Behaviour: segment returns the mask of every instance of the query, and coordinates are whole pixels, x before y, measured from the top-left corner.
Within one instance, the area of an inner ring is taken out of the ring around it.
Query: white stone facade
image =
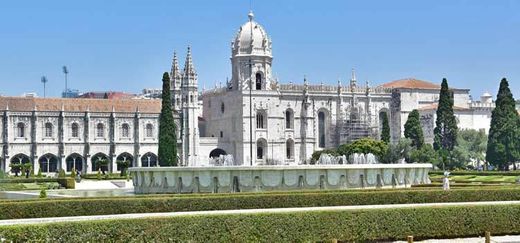
[[[0,97],[0,104],[6,108],[0,113],[0,123],[1,151],[2,159],[0,165],[2,171],[11,171],[10,163],[31,162],[36,173],[40,170],[44,173],[55,173],[62,169],[69,172],[74,168],[84,173],[96,172],[101,165],[95,162],[101,158],[109,161],[105,169],[114,172],[120,171],[115,161],[120,160],[131,161],[131,166],[153,166],[157,164],[158,130],[159,126],[158,121],[160,106],[157,101],[134,100],[120,101],[85,99],[55,99]],[[140,104],[144,111],[139,110]]]

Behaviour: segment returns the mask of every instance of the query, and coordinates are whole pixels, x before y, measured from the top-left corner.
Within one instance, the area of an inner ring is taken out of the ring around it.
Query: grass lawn
[[[513,176],[493,175],[456,175],[452,176],[449,176],[450,181],[454,182],[467,183],[473,183],[471,182],[480,183],[516,183],[516,182],[520,177],[520,176]],[[431,180],[434,181],[442,181],[443,176],[441,175],[430,175]]]
[[[0,191],[12,191],[31,190],[52,189],[58,189],[60,184],[56,183],[0,183]]]

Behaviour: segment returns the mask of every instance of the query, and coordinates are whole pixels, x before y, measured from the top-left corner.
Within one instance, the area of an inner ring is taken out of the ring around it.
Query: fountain
[[[416,184],[429,184],[428,171],[432,168],[432,164],[379,164],[374,154],[353,154],[349,157],[326,154],[322,154],[315,165],[268,165],[248,166],[240,165],[234,160],[232,155],[222,155],[214,158],[210,158],[207,164],[188,167],[134,167],[129,169],[133,182],[135,194],[160,193],[205,193],[260,191],[287,190],[300,190],[317,189],[321,190],[359,188],[390,188],[409,187]]]

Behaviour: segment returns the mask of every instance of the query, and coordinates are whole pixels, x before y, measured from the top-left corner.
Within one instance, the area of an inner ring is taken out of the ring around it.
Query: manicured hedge
[[[16,178],[4,179],[0,179],[0,183],[44,183],[55,182],[59,183],[62,187],[64,187],[68,189],[74,189],[75,187],[75,180],[72,178],[65,177],[63,178]]]
[[[247,214],[186,216],[154,218],[68,222],[33,225],[5,226],[0,227],[0,236],[8,241],[20,242],[35,241],[60,242],[222,242],[308,242],[337,240],[350,241],[403,240],[409,235],[413,235],[415,239],[464,237],[482,235],[489,230],[493,235],[520,234],[520,205],[493,205],[491,206],[455,206],[383,209],[348,210]]]
[[[189,211],[218,210],[266,208],[311,207],[327,206],[360,205],[395,204],[476,201],[505,201],[520,200],[520,188],[483,188],[481,189],[462,189],[446,191],[429,189],[421,190],[350,191],[330,193],[323,193],[315,192],[311,193],[249,194],[228,194],[171,196],[155,197],[123,197],[63,199],[30,200],[20,201],[0,201],[0,219],[32,218],[51,217],[137,213]]]
[[[467,175],[484,176],[488,175],[493,176],[501,175],[502,176],[520,176],[520,170],[515,170],[517,171],[450,171],[450,175]],[[442,171],[431,171],[430,170],[429,175],[442,175],[445,173]]]

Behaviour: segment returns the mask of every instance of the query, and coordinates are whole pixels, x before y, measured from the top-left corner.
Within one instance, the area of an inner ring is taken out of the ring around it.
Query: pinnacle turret
[[[191,76],[196,75],[196,71],[194,66],[193,63],[191,51],[191,47],[189,45],[188,47],[187,54],[184,69],[184,75],[189,75]]]
[[[175,78],[180,77],[179,65],[178,62],[177,53],[174,51],[171,70],[170,76],[172,80]]]

